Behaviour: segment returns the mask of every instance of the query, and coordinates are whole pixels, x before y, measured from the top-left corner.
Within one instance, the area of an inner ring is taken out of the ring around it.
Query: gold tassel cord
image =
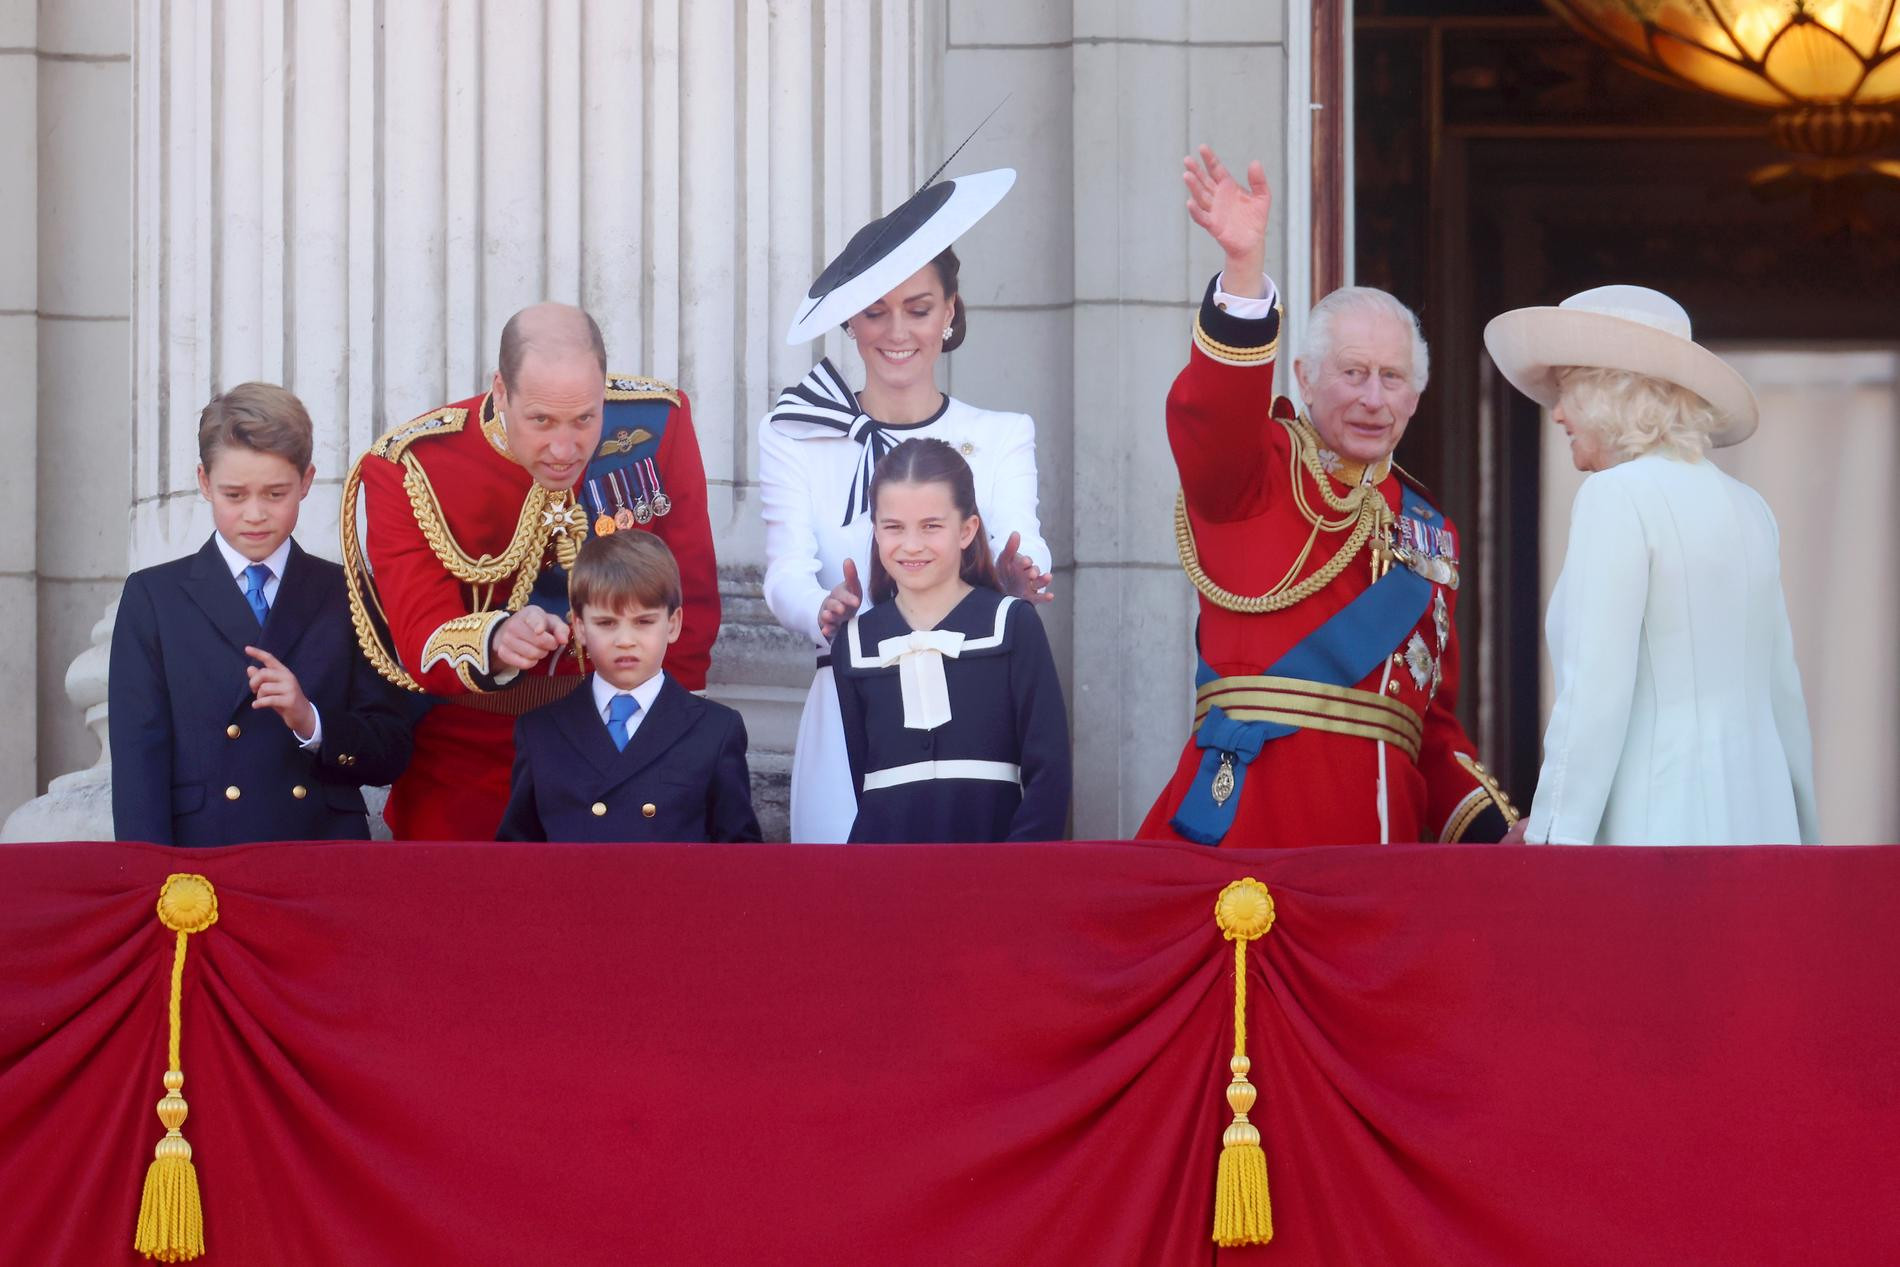
[[[1268,1243],[1273,1234],[1265,1156],[1258,1128],[1248,1119],[1258,1094],[1247,1076],[1251,1067],[1246,1052],[1247,945],[1270,930],[1274,921],[1274,902],[1266,885],[1251,877],[1228,884],[1216,899],[1215,916],[1224,938],[1235,943],[1234,1053],[1229,1066],[1233,1077],[1225,1094],[1235,1119],[1225,1129],[1217,1176],[1213,1239],[1221,1248]]]
[[[148,1258],[168,1263],[196,1260],[205,1253],[202,1207],[191,1147],[180,1132],[189,1110],[182,1094],[181,1043],[183,978],[189,935],[209,928],[218,918],[216,892],[202,875],[174,873],[162,885],[156,909],[161,922],[176,933],[169,993],[167,1070],[162,1080],[167,1093],[157,1104],[157,1113],[165,1129],[145,1178],[133,1248]]]

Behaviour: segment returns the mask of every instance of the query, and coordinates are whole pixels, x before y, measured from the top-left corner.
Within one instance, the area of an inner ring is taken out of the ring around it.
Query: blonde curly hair
[[[1571,366],[1556,371],[1561,404],[1573,425],[1593,431],[1624,461],[1657,450],[1687,461],[1698,461],[1711,448],[1711,436],[1721,420],[1715,408],[1700,395],[1669,381],[1620,369]]]

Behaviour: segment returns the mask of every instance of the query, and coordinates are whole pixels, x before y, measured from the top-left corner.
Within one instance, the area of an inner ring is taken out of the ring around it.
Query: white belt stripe
[[[869,791],[912,783],[943,779],[968,779],[1004,782],[1019,785],[1021,781],[1020,767],[1016,764],[985,760],[948,759],[919,762],[870,772],[864,776],[863,791]]]

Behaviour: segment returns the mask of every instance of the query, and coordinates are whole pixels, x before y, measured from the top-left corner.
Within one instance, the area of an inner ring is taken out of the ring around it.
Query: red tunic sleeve
[[[1196,322],[1189,362],[1176,378],[1167,401],[1168,436],[1188,505],[1196,518],[1209,522],[1231,522],[1257,515],[1269,505],[1275,463],[1284,459],[1283,447],[1275,445],[1283,429],[1272,421],[1274,372],[1282,322],[1279,308],[1267,318],[1243,319],[1231,316],[1214,303],[1215,281],[1211,281]]]

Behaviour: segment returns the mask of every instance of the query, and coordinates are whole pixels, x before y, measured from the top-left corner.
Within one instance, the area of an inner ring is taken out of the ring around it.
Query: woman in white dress
[[[801,715],[791,778],[790,836],[796,842],[839,843],[848,838],[857,810],[829,654],[830,637],[863,603],[872,539],[868,502],[870,475],[879,457],[904,439],[939,438],[956,447],[972,468],[983,521],[1006,590],[1037,602],[1050,601],[1050,553],[1038,525],[1034,424],[1027,415],[986,411],[946,395],[934,385],[937,360],[963,342],[967,319],[958,291],[959,262],[950,244],[1000,200],[1014,182],[1014,172],[1001,170],[931,183],[897,209],[861,229],[814,283],[787,338],[797,345],[842,324],[866,364],[866,384],[854,393],[827,359],[781,396],[760,427],[760,479],[767,557],[763,596],[781,625],[811,639],[818,667]]]
[[[1818,842],[1810,735],[1781,583],[1778,526],[1761,496],[1705,459],[1706,449],[1747,439],[1757,425],[1757,399],[1738,371],[1693,341],[1687,313],[1668,296],[1643,287],[1606,286],[1571,297],[1558,307],[1515,310],[1490,322],[1485,343],[1508,381],[1551,410],[1585,479],[1574,502],[1567,553],[1546,621],[1557,690],[1531,813],[1515,831],[1529,843],[1648,845]]]

